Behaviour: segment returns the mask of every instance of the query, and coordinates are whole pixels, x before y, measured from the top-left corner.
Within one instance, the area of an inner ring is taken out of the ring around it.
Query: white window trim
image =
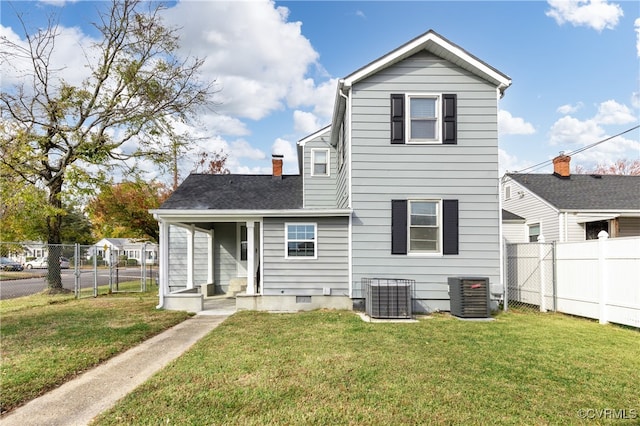
[[[330,150],[327,148],[312,148],[311,151],[311,160],[310,175],[313,177],[330,177],[331,172],[330,163]],[[315,174],[315,154],[322,151],[326,153],[326,174]]]
[[[284,227],[284,255],[285,259],[294,260],[312,260],[317,259],[318,249],[318,228],[317,223],[305,222],[285,222]],[[288,244],[290,241],[288,238],[288,225],[309,226],[314,226],[314,240],[291,240],[294,241],[314,241],[314,256],[288,256]]]
[[[438,93],[405,93],[405,130],[406,144],[442,144],[442,94]],[[411,138],[411,98],[427,98],[436,99],[435,113],[436,115],[436,122],[435,127],[436,135],[436,139],[415,139]]]
[[[538,239],[540,235],[543,235],[542,229],[542,225],[541,221],[537,221],[533,222],[526,223],[526,224],[527,229],[526,230],[526,237],[528,242],[538,242],[536,238],[536,241],[530,241],[531,233],[531,227],[534,226],[538,225],[539,229]]]
[[[409,199],[407,207],[407,256],[426,257],[430,257],[443,256],[442,252],[443,240],[442,211],[442,199]],[[438,251],[412,251],[410,247],[411,245],[411,236],[410,232],[412,227],[411,222],[411,204],[415,202],[426,202],[437,203],[437,216],[438,238]]]
[[[512,189],[511,185],[506,185],[504,188],[504,200],[506,201],[511,199],[511,195]]]

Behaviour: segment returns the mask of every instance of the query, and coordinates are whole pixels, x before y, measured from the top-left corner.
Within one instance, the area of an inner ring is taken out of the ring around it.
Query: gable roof
[[[559,210],[640,210],[640,176],[612,175],[579,175],[573,174],[568,178],[562,178],[552,174],[505,174],[510,178],[537,195]]]
[[[495,85],[501,97],[512,82],[511,78],[486,63],[432,30],[430,30],[408,42],[339,80],[336,92],[332,121],[332,128],[339,129],[345,112],[346,106],[343,90],[348,92],[352,85],[421,51],[426,50],[490,82]],[[336,146],[338,137],[336,132],[332,132],[330,141],[331,145]]]
[[[502,94],[511,84],[511,78],[494,68],[434,31],[430,30],[379,58],[342,79],[345,87],[350,87],[355,83],[364,79],[422,50],[426,50],[451,62],[462,68],[491,82],[499,88]]]
[[[302,188],[302,178],[298,175],[285,175],[280,179],[274,178],[270,175],[250,175],[230,174],[222,175],[200,174],[191,174],[185,180],[164,203],[160,206],[159,210],[268,210],[299,209],[303,207]]]
[[[501,217],[503,222],[509,222],[522,223],[526,222],[526,219],[507,210],[503,209],[501,211]]]

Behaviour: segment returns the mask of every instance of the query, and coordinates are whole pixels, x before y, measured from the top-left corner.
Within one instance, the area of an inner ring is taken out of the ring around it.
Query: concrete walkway
[[[36,426],[55,425],[65,426],[86,425],[100,413],[114,406],[116,402],[130,392],[187,350],[196,342],[215,328],[235,311],[235,299],[230,299],[206,300],[204,311],[104,363],[4,416],[0,420],[2,426],[21,426],[32,425]]]

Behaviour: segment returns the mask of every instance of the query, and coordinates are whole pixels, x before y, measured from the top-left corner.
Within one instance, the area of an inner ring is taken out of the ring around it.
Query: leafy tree
[[[54,19],[50,19],[47,27],[30,32],[20,16],[26,44],[0,38],[0,63],[7,66],[19,59],[27,59],[30,68],[21,70],[22,78],[18,84],[0,89],[0,161],[16,178],[46,190],[46,229],[48,244],[61,244],[61,235],[63,196],[74,188],[91,189],[95,182],[105,181],[105,175],[115,167],[135,168],[137,159],[145,159],[164,167],[170,166],[172,152],[177,144],[189,144],[188,138],[174,130],[174,123],[190,121],[199,107],[206,105],[214,83],[199,82],[198,73],[203,61],[196,58],[180,59],[177,55],[179,37],[176,29],[164,27],[159,14],[163,7],[138,0],[113,0],[108,8],[100,12],[100,21],[94,25],[100,35],[93,51],[84,53],[90,74],[80,85],[73,85],[64,80],[63,71],[51,65],[59,31]],[[62,290],[61,276],[48,277],[51,291]],[[55,262],[60,255],[54,250],[49,250],[49,263]]]
[[[119,238],[120,237],[148,239],[158,242],[159,227],[157,222],[149,212],[149,209],[156,209],[168,197],[169,192],[163,184],[156,182],[149,183],[139,179],[135,181],[129,181],[105,186],[97,196],[90,201],[88,208],[96,236],[100,238],[109,237]]]

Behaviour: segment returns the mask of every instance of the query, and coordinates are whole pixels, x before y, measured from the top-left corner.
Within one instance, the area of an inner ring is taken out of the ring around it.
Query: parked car
[[[6,257],[0,257],[0,269],[6,271],[21,271],[23,270],[23,266],[18,262],[16,262]]]
[[[35,259],[25,263],[25,267],[28,269],[44,269],[48,268],[48,257],[39,257]],[[64,257],[60,257],[60,269],[68,269],[70,266],[70,260]]]
[[[26,269],[39,269],[48,268],[48,261],[46,257],[39,257],[35,259],[27,262],[24,265]]]

